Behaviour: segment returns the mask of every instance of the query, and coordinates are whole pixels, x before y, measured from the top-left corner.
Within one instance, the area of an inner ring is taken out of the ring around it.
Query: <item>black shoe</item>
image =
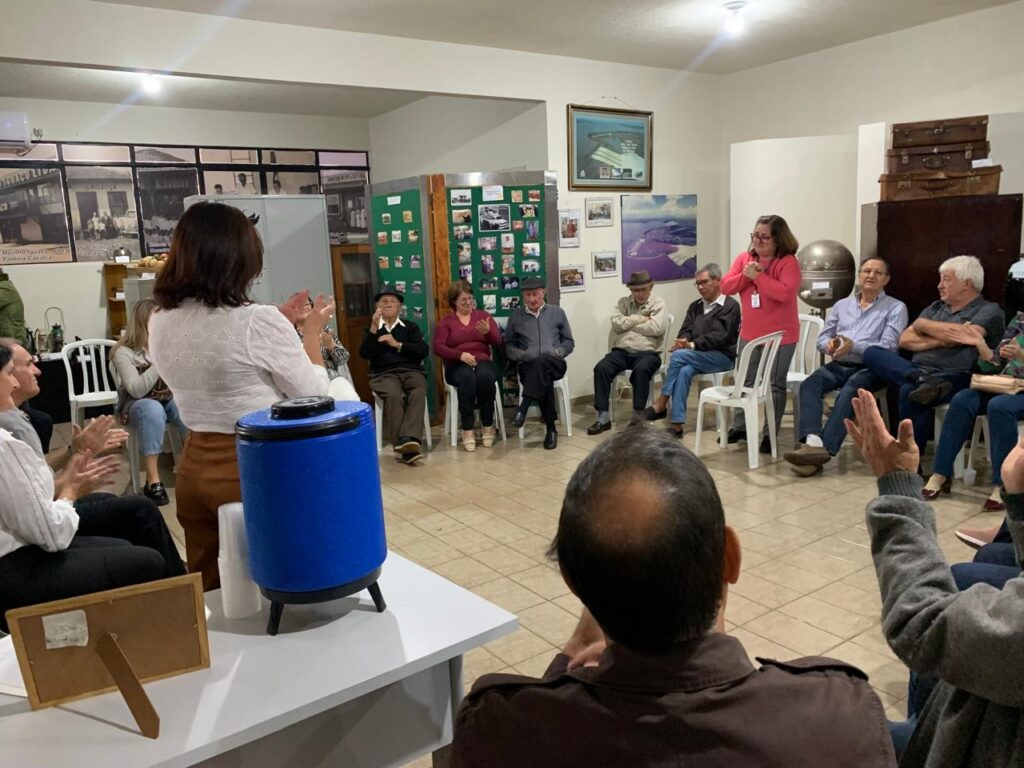
[[[664,419],[667,417],[667,409],[659,412],[652,407],[647,407],[644,412],[644,416],[647,421],[654,421]]]
[[[166,506],[169,502],[169,498],[162,483],[157,482],[144,487],[143,492],[145,496],[151,500],[158,506]]]
[[[398,458],[403,464],[411,466],[416,464],[424,458],[422,453],[418,451],[414,453],[407,453],[399,455]]]
[[[768,435],[764,435],[760,443],[759,449],[759,453],[764,454],[770,454],[772,453],[770,437]]]
[[[908,399],[916,404],[924,406],[930,406],[949,395],[952,390],[952,383],[945,379],[932,377],[925,379],[913,390],[908,394]]]
[[[512,426],[517,429],[524,426],[526,419],[527,410],[517,410],[512,417],[510,421]]]
[[[554,428],[549,427],[546,432],[543,443],[543,449],[550,450],[557,448],[558,434]]]
[[[596,435],[606,431],[610,430],[612,426],[610,421],[602,424],[601,422],[595,421],[587,430],[587,435]]]
[[[393,447],[395,452],[403,456],[420,453],[420,448],[421,444],[419,440],[410,436],[399,436],[396,440]]]
[[[666,432],[670,435],[678,439],[682,439],[684,435],[684,428],[681,424],[678,430],[675,425],[671,425],[666,428]]]
[[[741,441],[747,441],[746,431],[733,428],[729,428],[727,435],[727,444],[734,444]]]

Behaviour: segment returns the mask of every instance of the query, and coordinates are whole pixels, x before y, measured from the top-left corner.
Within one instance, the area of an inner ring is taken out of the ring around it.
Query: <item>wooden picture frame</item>
[[[621,191],[648,191],[652,190],[653,146],[653,113],[649,111],[603,108],[572,104],[567,104],[568,170],[569,190]]]

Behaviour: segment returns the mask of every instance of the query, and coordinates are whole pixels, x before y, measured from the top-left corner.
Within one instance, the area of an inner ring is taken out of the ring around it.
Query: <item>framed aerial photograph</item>
[[[685,195],[622,195],[620,204],[622,253],[621,268],[624,283],[632,272],[647,271],[655,281],[690,279],[695,276],[697,263],[698,207],[697,194]]]
[[[601,108],[570,104],[567,106],[569,182],[569,190],[638,191],[650,191],[652,187],[652,157],[653,139],[652,112],[620,109]]]

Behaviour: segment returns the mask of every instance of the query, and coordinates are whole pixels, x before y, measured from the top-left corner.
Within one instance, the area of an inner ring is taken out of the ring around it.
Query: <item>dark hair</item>
[[[196,203],[187,209],[175,228],[167,263],[155,282],[153,298],[161,309],[174,309],[187,299],[195,299],[212,308],[224,306],[237,307],[252,302],[248,292],[251,283],[260,272],[263,264],[263,248],[258,232],[244,213],[235,207],[219,203],[205,201]]]
[[[567,485],[556,535],[548,554],[556,556],[564,577],[610,638],[633,651],[664,654],[682,641],[706,635],[716,618],[722,594],[725,540],[723,508],[715,484],[703,463],[677,440],[651,429],[624,429],[589,454],[578,467]],[[660,499],[659,509],[646,509],[642,518],[636,516],[637,509],[614,504],[615,488],[640,481]]]
[[[465,294],[473,295],[473,289],[469,282],[463,279],[452,282],[447,291],[447,299],[449,307],[454,309],[460,295]]]
[[[879,261],[883,265],[887,276],[891,276],[892,271],[890,263],[884,258],[877,256],[869,256],[871,257],[864,258],[858,266],[858,271],[863,265],[865,263],[869,261]]]
[[[769,226],[771,234],[776,246],[776,257],[796,254],[799,248],[799,244],[785,220],[780,216],[772,214],[759,217],[755,223],[755,227],[760,224]]]
[[[8,346],[0,344],[0,371],[10,363],[13,358],[13,350]]]

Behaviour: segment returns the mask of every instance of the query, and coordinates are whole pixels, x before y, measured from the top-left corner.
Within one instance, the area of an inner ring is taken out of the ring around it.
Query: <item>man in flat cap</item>
[[[428,354],[428,347],[418,326],[413,323],[405,323],[399,315],[405,296],[387,285],[374,298],[376,309],[369,326],[364,332],[360,348],[360,355],[369,362],[369,383],[373,392],[383,402],[382,442],[390,442],[398,459],[410,465],[421,459],[427,386],[423,363]]]
[[[661,366],[661,354],[668,321],[664,300],[651,294],[655,283],[647,271],[631,273],[627,286],[631,294],[619,300],[611,316],[610,352],[603,357],[594,368],[594,406],[597,412],[597,419],[587,430],[588,435],[596,435],[611,428],[609,399],[612,383],[617,375],[626,370],[631,370],[630,380],[633,396],[633,413],[629,424],[634,425],[644,421],[651,379]]]
[[[540,278],[531,276],[522,281],[523,305],[516,309],[509,319],[505,331],[505,348],[508,359],[518,362],[518,373],[522,386],[523,398],[512,420],[513,427],[523,427],[529,407],[535,404],[539,407],[546,429],[543,447],[550,450],[557,446],[557,432],[555,426],[557,414],[553,383],[565,375],[567,365],[565,359],[574,350],[574,341],[566,314],[560,307],[546,304],[544,283]]]

